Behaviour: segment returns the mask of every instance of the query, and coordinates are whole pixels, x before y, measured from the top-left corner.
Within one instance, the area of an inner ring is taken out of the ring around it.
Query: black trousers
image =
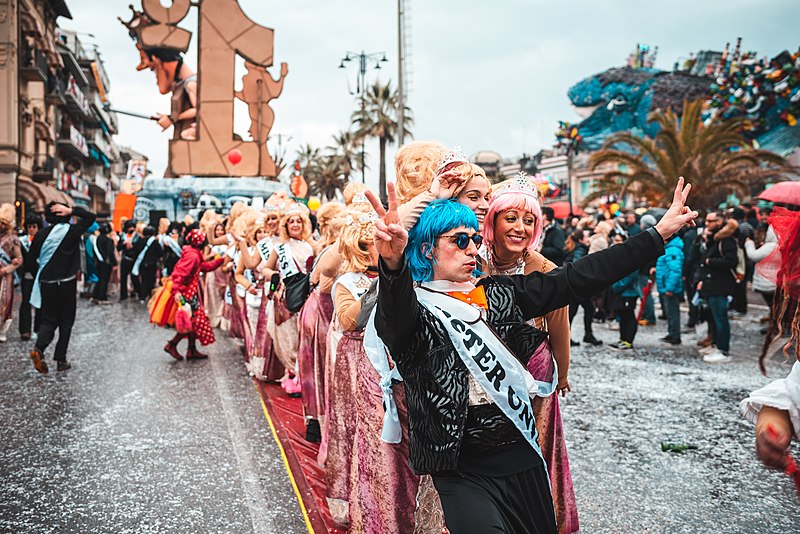
[[[19,310],[19,330],[20,334],[29,334],[33,332],[38,333],[41,322],[41,315],[38,310],[34,313],[30,302],[30,298],[33,286],[33,279],[22,278],[21,283],[21,287],[22,299]],[[32,314],[34,315],[33,324],[33,330],[31,330]]]
[[[128,298],[128,279],[130,278],[133,284],[134,290],[137,295],[140,293],[139,278],[131,274],[131,271],[135,262],[134,260],[130,260],[123,258],[120,263],[120,300],[124,300]]]
[[[139,270],[139,282],[138,295],[140,300],[149,300],[152,291],[155,286],[157,270],[157,265],[147,265],[141,264]]]
[[[620,320],[620,339],[629,343],[633,344],[634,339],[638,329],[635,313],[637,297],[622,297],[620,302],[616,303],[615,310]]]
[[[569,321],[571,326],[579,308],[583,308],[584,314],[583,321],[585,333],[585,337],[593,337],[592,325],[595,308],[592,299],[588,299],[584,300],[573,300],[569,305]]]
[[[445,474],[434,474],[432,478],[441,500],[447,526],[451,534],[556,534],[557,528],[551,493],[544,466],[541,465],[517,474],[506,476],[488,476],[469,473],[454,472]]]
[[[743,280],[735,285],[733,293],[732,307],[735,311],[743,314],[747,313],[747,303],[746,284]]]
[[[108,300],[108,288],[113,268],[113,266],[102,262],[97,262],[96,267],[99,280],[96,284],[93,291],[92,296],[94,299],[103,301]]]
[[[53,340],[57,328],[59,335],[55,350],[54,357],[55,361],[66,361],[67,352],[76,313],[76,299],[77,279],[66,282],[52,284],[42,283],[41,288],[42,305],[39,313],[42,317],[42,321],[35,346],[44,354],[45,350]]]

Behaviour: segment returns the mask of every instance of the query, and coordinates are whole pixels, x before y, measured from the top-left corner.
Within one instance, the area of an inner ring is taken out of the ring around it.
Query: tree
[[[386,196],[386,149],[387,143],[394,143],[398,133],[397,111],[399,104],[399,99],[397,91],[392,89],[389,83],[382,85],[378,82],[368,88],[363,96],[363,104],[352,116],[352,122],[356,129],[356,138],[362,142],[368,137],[378,138],[379,144],[379,193],[384,200]],[[413,125],[410,107],[404,106],[404,117],[405,125]],[[405,127],[405,134],[411,136],[410,131]]]
[[[585,199],[590,201],[605,195],[624,195],[629,192],[646,197],[652,205],[666,205],[671,197],[678,177],[683,176],[692,186],[692,203],[699,207],[712,208],[733,192],[748,197],[751,188],[769,178],[781,179],[792,170],[781,156],[765,150],[754,149],[741,133],[747,125],[746,120],[740,118],[724,120],[715,118],[705,125],[701,118],[703,101],[685,101],[681,119],[671,110],[652,112],[648,121],[658,123],[661,128],[654,138],[637,136],[629,132],[620,132],[610,137],[601,149],[590,156],[589,165],[592,170],[607,164],[609,168],[594,185],[594,192]]]
[[[347,184],[349,182],[342,171],[341,159],[336,155],[326,155],[321,158],[319,162],[318,171],[311,178],[307,180],[309,187],[309,191],[328,200],[334,200]]]
[[[349,181],[354,170],[360,168],[360,159],[356,145],[357,141],[356,135],[350,131],[342,131],[333,136],[333,144],[328,147],[329,154],[338,158],[342,173],[347,181]]]

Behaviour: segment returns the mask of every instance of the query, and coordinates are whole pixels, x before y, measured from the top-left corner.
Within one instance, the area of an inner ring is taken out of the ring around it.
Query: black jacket
[[[96,247],[103,259],[101,263],[112,266],[117,265],[116,253],[113,240],[107,235],[100,234],[96,240]],[[97,254],[94,255],[97,259]]]
[[[391,353],[403,378],[409,414],[409,446],[411,467],[418,474],[435,473],[457,469],[468,413],[468,371],[455,350],[444,328],[417,300],[410,273],[405,265],[400,271],[389,271],[381,261],[376,323],[377,332]],[[487,277],[478,283],[484,287],[489,305],[488,322],[519,360],[525,364],[542,338],[540,333],[524,322],[566,305],[573,299],[588,298],[639,267],[640,263],[650,261],[663,253],[663,239],[653,230],[641,234],[619,245],[591,255],[546,274],[535,272],[529,275]]]
[[[140,235],[134,232],[132,238],[132,248],[125,247],[126,238],[126,234],[120,235],[119,240],[117,244],[117,248],[121,253],[121,257],[123,261],[134,261],[137,255],[137,245],[141,239]]]
[[[141,265],[145,267],[151,267],[156,265],[163,255],[164,250],[156,235],[153,241],[145,253]],[[140,237],[134,244],[131,250],[134,261],[138,258],[140,254],[147,246],[147,242],[149,241],[149,237]]]
[[[81,264],[82,236],[95,221],[95,214],[79,206],[74,206],[72,215],[78,219],[71,225],[66,235],[51,259],[44,268],[40,277],[40,282],[65,280],[76,276]],[[25,270],[35,276],[39,268],[38,261],[43,243],[53,229],[52,225],[36,233],[25,261]]]
[[[560,266],[563,264],[564,256],[564,249],[566,238],[565,233],[561,227],[556,223],[549,227],[544,233],[541,252],[547,259]]]
[[[707,240],[706,248],[701,257],[699,281],[703,283],[700,293],[702,297],[715,296],[725,296],[732,295],[736,284],[733,272],[738,263],[738,246],[733,236],[717,241],[712,238]]]

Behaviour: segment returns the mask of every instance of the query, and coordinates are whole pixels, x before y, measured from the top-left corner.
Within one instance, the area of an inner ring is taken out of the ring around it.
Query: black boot
[[[306,429],[306,433],[305,437],[306,441],[314,443],[319,443],[321,440],[321,431],[319,421],[315,419],[309,419]]]

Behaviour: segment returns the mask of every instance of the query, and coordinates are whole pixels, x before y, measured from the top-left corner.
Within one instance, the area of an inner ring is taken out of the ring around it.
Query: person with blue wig
[[[447,527],[454,534],[494,532],[513,533],[557,533],[557,528],[546,468],[537,439],[531,397],[552,395],[558,380],[557,365],[551,378],[536,381],[526,368],[527,361],[547,335],[525,322],[568,304],[574,298],[586,298],[664,253],[664,241],[698,215],[684,205],[690,189],[680,178],[671,207],[656,226],[618,246],[583,258],[552,272],[485,277],[474,283],[481,236],[474,213],[452,200],[433,200],[423,211],[416,226],[407,232],[399,219],[393,183],[388,185],[388,211],[371,191],[368,196],[380,218],[375,224],[375,246],[380,257],[378,302],[365,335],[365,347],[375,361],[392,359],[380,383],[392,383],[392,371],[402,376],[409,413],[409,464],[417,474],[430,474],[441,499]],[[386,441],[397,440],[399,423],[389,390],[384,391],[384,405],[387,411],[382,435]]]

